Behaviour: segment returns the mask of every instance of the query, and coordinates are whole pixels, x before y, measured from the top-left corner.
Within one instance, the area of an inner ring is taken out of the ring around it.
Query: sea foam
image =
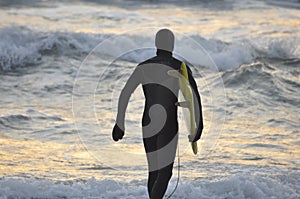
[[[299,196],[300,185],[296,181],[300,174],[295,171],[293,175],[286,175],[246,174],[241,173],[213,180],[203,179],[190,180],[186,179],[181,179],[179,185],[172,198],[180,198],[196,199],[200,198],[207,199],[221,199],[221,198],[236,199],[278,198],[294,199]],[[97,180],[93,178],[86,180],[60,181],[54,181],[43,179],[37,179],[31,178],[27,179],[21,178],[2,178],[0,181],[0,197],[3,198],[103,198],[107,199],[114,198],[148,198],[146,186],[146,180],[136,180],[128,182],[122,182],[118,180],[110,179]],[[166,195],[168,195],[174,190],[176,179],[172,179]]]

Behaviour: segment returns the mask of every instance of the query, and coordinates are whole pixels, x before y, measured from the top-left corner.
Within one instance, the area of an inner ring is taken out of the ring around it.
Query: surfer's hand
[[[196,142],[200,139],[202,132],[202,128],[199,128],[197,131],[196,135],[188,135],[189,141],[192,142]]]
[[[194,142],[194,137],[196,136],[190,135],[188,135],[189,142]]]
[[[119,128],[117,124],[115,124],[115,125],[112,132],[112,136],[113,140],[117,142],[118,141],[122,139],[124,135],[124,131],[123,130]]]
[[[194,135],[188,135],[189,142],[197,142],[200,138],[201,137],[198,138],[194,136],[196,135],[192,136]]]

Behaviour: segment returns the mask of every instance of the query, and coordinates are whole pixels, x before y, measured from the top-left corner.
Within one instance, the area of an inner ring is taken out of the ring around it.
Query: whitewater
[[[126,112],[126,133],[122,142],[114,143],[111,138],[111,131],[115,122],[119,94],[128,78],[138,63],[155,55],[154,38],[156,31],[166,27],[173,30],[176,38],[174,56],[190,64],[200,92],[202,102],[205,128],[199,144],[199,155],[194,156],[187,141],[187,134],[182,111],[179,111],[179,148],[175,164],[171,181],[166,194],[171,195],[179,179],[179,185],[171,198],[202,199],[258,199],[262,198],[295,199],[300,197],[300,134],[299,106],[300,102],[300,4],[297,0],[282,1],[278,0],[250,1],[225,0],[203,1],[190,0],[148,1],[99,1],[87,0],[37,1],[6,1],[0,2],[0,156],[0,198],[140,198],[147,198],[147,165],[142,143],[141,118],[144,104],[141,86],[132,96]]]

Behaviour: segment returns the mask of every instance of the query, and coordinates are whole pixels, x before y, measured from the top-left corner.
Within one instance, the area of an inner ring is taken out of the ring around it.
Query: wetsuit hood
[[[164,51],[172,52],[174,48],[174,34],[168,29],[160,29],[156,34],[155,43],[155,47],[156,45],[157,49],[166,50]]]

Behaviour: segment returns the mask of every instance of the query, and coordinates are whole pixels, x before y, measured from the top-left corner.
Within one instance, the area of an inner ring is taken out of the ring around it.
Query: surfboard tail
[[[198,149],[197,142],[193,142],[191,143],[192,147],[193,153],[196,155],[198,151]]]

